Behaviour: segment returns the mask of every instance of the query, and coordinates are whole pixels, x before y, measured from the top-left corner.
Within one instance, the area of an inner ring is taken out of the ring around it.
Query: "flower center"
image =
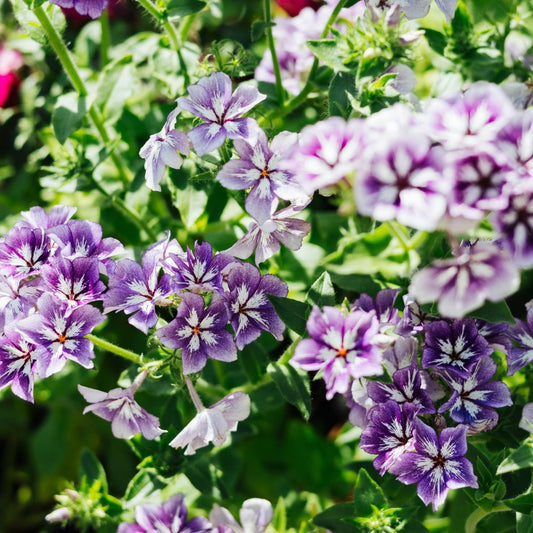
[[[348,350],[346,348],[342,347],[343,348],[338,349],[338,356],[342,357],[346,357]]]
[[[269,173],[267,169],[266,168],[261,171],[261,176],[266,178],[267,177],[269,176]]]
[[[59,342],[62,344],[64,344],[66,341],[66,336],[64,334],[60,334],[58,338]]]
[[[193,334],[199,334],[200,332],[200,328],[198,326],[194,326],[196,327],[193,327]]]

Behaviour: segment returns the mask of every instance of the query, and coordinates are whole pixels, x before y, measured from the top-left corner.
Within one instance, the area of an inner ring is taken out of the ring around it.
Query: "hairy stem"
[[[120,347],[110,342],[100,338],[92,334],[87,334],[85,337],[95,345],[107,351],[139,365],[143,362],[141,356],[129,350]]]
[[[277,96],[280,107],[283,107],[284,103],[284,92],[281,77],[281,73],[273,36],[272,27],[271,0],[263,0],[264,14],[266,26],[266,33],[268,46],[271,53],[274,73]]]
[[[470,514],[466,521],[465,526],[465,533],[475,533],[477,528],[478,523],[486,516],[493,513],[500,512],[513,511],[503,503],[499,503],[489,511],[486,511],[480,508],[477,509]]]
[[[100,56],[100,63],[102,70],[109,61],[109,53],[108,53],[110,45],[110,31],[108,13],[106,8],[100,17],[101,31]]]

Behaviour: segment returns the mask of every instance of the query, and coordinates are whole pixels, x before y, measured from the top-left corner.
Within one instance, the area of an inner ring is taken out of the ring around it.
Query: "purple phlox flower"
[[[0,245],[0,268],[5,275],[12,275],[23,278],[36,274],[39,270],[47,261],[50,254],[50,240],[43,229],[39,228],[33,229],[25,227],[19,227],[15,226],[6,234]]]
[[[92,368],[94,355],[92,343],[84,337],[91,332],[96,326],[106,319],[96,308],[88,305],[71,309],[66,301],[60,301],[49,294],[43,294],[38,301],[38,312],[16,323],[17,329],[39,348],[35,356],[48,361],[43,377],[47,377],[61,370],[68,359],[76,362],[85,368]],[[49,356],[43,352],[49,352]]]
[[[504,82],[501,86],[509,99],[517,110],[525,110],[530,106],[532,98],[532,91],[525,82]],[[531,68],[533,57],[529,53],[524,59],[524,63],[530,68]],[[509,33],[504,46],[506,47],[505,54],[510,55],[507,49],[507,45],[509,41]],[[513,31],[510,35],[516,35]],[[524,36],[529,41],[528,37]],[[526,47],[529,48],[529,43]]]
[[[431,0],[394,0],[394,2],[398,4],[408,19],[416,19],[425,17],[428,13],[431,5]],[[437,6],[444,14],[448,23],[454,16],[458,0],[436,0]],[[368,4],[379,6],[383,3],[381,0],[368,0]],[[393,3],[393,1],[385,3]]]
[[[423,330],[426,319],[426,313],[423,312],[418,302],[414,299],[412,295],[409,293],[403,296],[404,308],[402,316],[395,329],[396,334],[406,337],[420,333]]]
[[[17,223],[17,226],[30,228],[47,230],[63,224],[67,223],[76,212],[77,208],[60,205],[52,207],[48,213],[41,207],[35,206],[26,211],[20,212],[23,219]]]
[[[350,411],[349,412],[348,419],[351,424],[357,427],[364,429],[367,424],[367,417],[368,413],[375,403],[368,395],[367,388],[369,381],[365,378],[353,379],[353,381],[350,389],[345,395],[346,404]]]
[[[530,307],[527,312],[527,317],[526,322],[515,318],[516,323],[508,327],[507,334],[512,340],[516,342],[517,346],[512,347],[507,357],[508,375],[512,375],[522,368],[533,362],[533,308]]]
[[[184,503],[184,494],[177,494],[168,498],[160,505],[150,503],[148,504],[138,505],[135,509],[135,523],[121,523],[116,533],[207,533],[211,531],[211,526],[208,520],[203,517],[197,517],[187,520],[187,510]]]
[[[242,139],[252,145],[256,142],[259,129],[257,122],[250,118],[238,118],[267,97],[259,92],[256,87],[250,84],[242,84],[232,94],[232,85],[229,76],[221,72],[216,72],[207,77],[201,78],[197,84],[188,87],[189,97],[181,97],[177,99],[179,109],[187,111],[207,122],[194,128],[187,133],[197,154],[201,156],[220,147],[226,139]]]
[[[389,83],[389,85],[402,95],[407,95],[413,97],[411,94],[417,83],[417,79],[413,70],[405,64],[397,64],[385,70],[385,74],[392,73],[396,73],[396,78]]]
[[[217,176],[217,180],[226,188],[236,190],[250,189],[245,202],[246,211],[252,213],[258,222],[264,222],[276,208],[280,198],[289,201],[296,201],[303,200],[305,196],[294,180],[291,172],[280,168],[280,161],[284,153],[288,151],[297,140],[297,134],[288,132],[282,132],[273,138],[269,148],[266,136],[263,130],[259,130],[257,142],[252,146],[241,140],[234,140],[234,146],[241,159],[232,159],[223,166]]]
[[[298,142],[280,163],[283,168],[294,174],[294,178],[307,195],[311,195],[316,191],[333,185],[341,180],[349,178],[353,175],[360,158],[363,122],[356,119],[347,122],[340,117],[331,117],[327,119],[305,127],[299,135]]]
[[[387,347],[383,354],[383,365],[391,376],[396,370],[418,363],[418,341],[413,337],[398,337],[392,346]]]
[[[119,261],[114,272],[109,279],[109,291],[103,295],[104,313],[123,311],[127,314],[132,314],[127,321],[132,325],[146,334],[151,327],[155,326],[157,319],[155,308],[156,304],[165,304],[174,291],[171,276],[165,273],[159,276],[161,268],[159,263],[160,255],[160,249],[149,249],[142,256],[142,267],[133,260],[125,259]]]
[[[420,133],[425,131],[425,127],[420,118],[421,114],[414,112],[409,105],[402,103],[397,103],[372,114],[364,120],[364,128],[362,135],[363,148],[381,143],[384,138],[395,137],[402,137],[407,129]]]
[[[487,300],[498,302],[518,289],[520,281],[518,269],[511,259],[507,252],[503,251],[493,244],[488,242],[479,241],[471,246],[462,246],[456,257],[448,259],[435,261],[432,265],[421,270],[414,274],[409,290],[410,294],[421,304],[438,301],[438,310],[444,317],[459,318],[481,306]]]
[[[33,404],[34,375],[40,373],[47,365],[46,359],[49,359],[49,355],[45,352],[41,351],[37,353],[37,346],[15,329],[16,324],[7,324],[3,329],[3,334],[0,338],[0,389],[10,385],[13,393],[17,396]]]
[[[423,388],[422,380],[418,366],[415,364],[397,370],[392,377],[392,384],[374,381],[369,382],[367,388],[368,394],[373,401],[379,404],[387,402],[389,400],[393,400],[398,404],[409,403],[417,406],[420,413],[422,414],[435,412],[435,408],[429,394]]]
[[[533,403],[529,403],[524,406],[522,412],[521,421],[520,419],[519,427],[531,434],[533,434]]]
[[[54,0],[51,2],[63,8],[73,9],[80,15],[88,16],[93,19],[99,18],[108,4],[108,0]]]
[[[106,393],[98,390],[78,385],[78,390],[85,400],[91,404],[84,409],[83,414],[91,412],[107,421],[111,422],[112,433],[116,438],[129,439],[140,432],[146,440],[153,440],[166,431],[159,429],[159,419],[146,411],[134,400],[134,395],[148,374],[146,370],[139,374],[130,386],[126,388],[115,388]]]
[[[433,367],[440,370],[453,370],[463,377],[468,377],[474,364],[482,357],[490,355],[493,351],[484,337],[480,335],[474,319],[466,318],[449,322],[444,320],[433,322],[427,325],[425,329],[425,345],[422,355],[422,364],[423,368]]]
[[[124,253],[124,247],[116,238],[102,238],[102,227],[97,223],[86,220],[72,220],[65,224],[54,227],[49,233],[51,238],[57,245],[59,254],[64,257],[70,259],[75,259],[81,257],[87,257],[96,258],[104,267],[103,273],[110,273],[114,262],[111,258]]]
[[[302,204],[293,204],[272,214],[269,219],[262,223],[254,222],[250,225],[249,231],[240,238],[232,247],[225,251],[229,255],[242,259],[246,259],[255,252],[255,263],[258,265],[271,257],[280,250],[281,244],[292,250],[297,250],[301,247],[303,239],[310,231],[311,225],[307,222],[298,218],[292,218],[303,210],[308,202]]]
[[[385,331],[398,324],[400,319],[398,310],[394,308],[394,303],[399,292],[399,289],[383,289],[378,292],[374,301],[369,295],[364,293],[351,304],[351,309],[361,309],[365,311],[375,311],[380,323],[382,331]]]
[[[485,338],[489,344],[489,346],[495,350],[502,351],[507,355],[510,351],[512,347],[512,343],[507,334],[509,324],[504,322],[493,323],[480,319],[475,319],[479,334]]]
[[[239,515],[241,524],[238,523],[230,512],[225,508],[215,504],[209,515],[209,519],[213,527],[229,528],[229,531],[235,533],[263,533],[268,525],[273,520],[273,509],[271,503],[267,500],[259,498],[252,498],[243,502]]]
[[[156,334],[163,345],[172,349],[181,349],[182,357],[183,371],[186,375],[200,371],[205,365],[208,357],[212,359],[228,362],[235,361],[237,357],[237,350],[232,336],[225,328],[229,318],[225,302],[222,297],[214,298],[210,305],[206,308],[202,296],[194,293],[183,293],[181,302],[177,310],[177,316],[167,325],[157,330]]]
[[[343,394],[347,392],[350,386],[352,378],[358,378],[373,375],[379,375],[383,373],[382,362],[382,351],[376,344],[376,337],[379,332],[379,323],[374,312],[367,312],[360,310],[351,311],[346,317],[338,308],[325,306],[322,311],[315,305],[307,321],[307,330],[312,338],[300,341],[291,360],[291,365],[311,371],[320,371],[325,381],[327,391],[326,398],[330,399],[337,393]]]
[[[370,410],[368,417],[368,423],[361,436],[360,447],[368,453],[377,455],[373,462],[374,467],[382,475],[393,466],[404,453],[414,451],[414,424],[419,407],[412,404],[406,404],[398,405],[395,401],[390,400],[385,403],[377,405]]]
[[[375,142],[366,147],[355,185],[355,193],[357,208],[361,214],[370,216],[381,221],[396,219],[402,224],[417,229],[431,231],[436,229],[446,210],[447,199],[452,183],[443,148],[432,144],[428,136],[420,130],[414,130],[408,137],[403,134],[386,136],[379,143]]]
[[[427,122],[433,138],[442,143],[449,149],[460,149],[467,148],[474,150],[483,147],[485,142],[492,142],[500,131],[513,116],[516,112],[513,105],[499,86],[485,82],[477,82],[464,92],[447,97],[435,99],[429,102],[425,110],[424,117]]]
[[[463,456],[467,453],[466,426],[460,425],[454,428],[444,428],[438,436],[434,429],[423,423],[419,418],[414,421],[415,443],[415,452],[402,454],[391,467],[390,472],[397,475],[399,481],[405,484],[417,483],[417,494],[427,506],[431,502],[434,511],[444,503],[449,489],[454,489],[466,487],[478,488],[477,478],[474,474],[472,464]]]
[[[165,125],[161,131],[152,135],[139,151],[139,156],[145,160],[144,166],[146,171],[145,178],[148,188],[155,191],[161,191],[160,183],[167,166],[174,169],[179,169],[183,163],[183,158],[178,154],[188,155],[190,150],[189,141],[186,134],[182,131],[175,129],[176,118],[180,109],[175,109],[168,116]]]
[[[240,392],[231,393],[206,409],[197,394],[190,380],[186,377],[186,383],[197,411],[197,415],[193,419],[170,443],[173,448],[186,447],[185,455],[194,455],[197,449],[207,446],[211,442],[216,446],[221,446],[227,439],[230,433],[237,429],[238,422],[246,419],[250,413],[250,399],[247,394]]]
[[[239,263],[235,262],[228,266],[225,271],[227,290],[224,294],[230,313],[230,321],[235,334],[235,342],[239,350],[259,337],[263,330],[270,332],[277,340],[282,341],[285,325],[278,316],[269,300],[267,294],[286,298],[288,291],[287,284],[276,276],[267,274],[262,276],[257,268],[248,263]]]
[[[0,316],[8,323],[23,315],[28,315],[35,305],[41,293],[39,286],[39,280],[36,282],[28,282],[19,278],[0,274]]]
[[[99,265],[97,259],[81,257],[71,260],[59,256],[51,259],[41,270],[41,274],[46,286],[48,292],[59,299],[67,301],[70,307],[74,307],[87,304],[100,299],[103,292],[106,288],[105,284],[99,279]]]
[[[452,397],[439,408],[439,414],[450,410],[450,417],[456,422],[470,425],[475,423],[483,425],[483,430],[488,430],[495,426],[498,420],[498,415],[494,408],[498,408],[512,405],[511,395],[507,385],[500,381],[491,381],[497,369],[496,365],[488,355],[478,361],[471,369],[469,374],[466,378],[451,370],[444,372],[443,376],[453,390]]]
[[[226,266],[235,261],[233,257],[224,253],[217,253],[213,256],[212,246],[207,241],[199,244],[195,241],[194,253],[188,248],[185,256],[170,255],[173,264],[170,269],[173,273],[175,286],[181,290],[187,290],[198,293],[207,292],[223,292],[223,276],[222,272]]]

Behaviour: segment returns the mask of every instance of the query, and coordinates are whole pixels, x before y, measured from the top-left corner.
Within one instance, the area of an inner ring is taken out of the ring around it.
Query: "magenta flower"
[[[256,144],[259,128],[257,122],[250,118],[242,118],[240,117],[267,97],[258,92],[257,88],[250,84],[240,85],[232,94],[232,85],[229,76],[221,72],[216,72],[207,77],[202,78],[197,84],[188,87],[189,97],[181,97],[177,99],[179,109],[187,111],[207,122],[198,126],[189,131],[188,135],[197,154],[201,156],[220,147],[226,139],[242,139],[252,145]]]
[[[126,388],[115,388],[106,393],[98,390],[78,385],[78,390],[85,400],[91,404],[84,409],[83,414],[91,412],[103,419],[111,422],[112,433],[117,438],[128,439],[139,433],[148,440],[154,439],[166,431],[159,429],[159,419],[146,411],[134,400],[134,395],[149,372],[145,371],[138,375],[131,385]]]

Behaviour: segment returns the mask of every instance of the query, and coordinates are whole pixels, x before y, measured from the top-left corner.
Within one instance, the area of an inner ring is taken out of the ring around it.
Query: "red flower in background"
[[[18,104],[19,88],[21,81],[16,72],[16,71],[23,66],[23,59],[21,54],[17,51],[0,47],[0,108],[6,108]]]
[[[310,7],[316,10],[323,3],[318,0],[276,0],[276,3],[283,9],[291,16],[295,16],[299,14],[302,9],[306,7]]]

